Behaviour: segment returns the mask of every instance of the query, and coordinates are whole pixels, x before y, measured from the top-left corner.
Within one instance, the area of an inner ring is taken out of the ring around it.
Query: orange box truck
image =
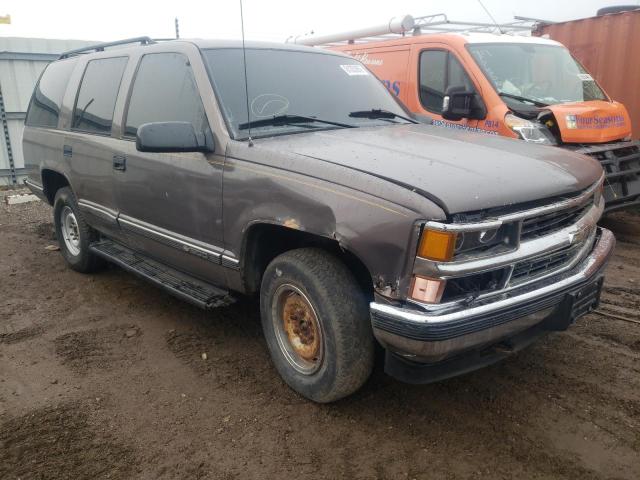
[[[454,24],[447,20],[440,24],[432,19],[439,16],[414,18],[406,16],[395,18],[383,25],[335,35],[296,37],[293,42],[321,46],[341,51],[358,59],[370,69],[414,114],[432,119],[433,123],[444,127],[509,137],[540,144],[553,145],[597,158],[606,172],[605,198],[607,211],[640,204],[640,143],[631,139],[631,121],[625,106],[609,97],[602,87],[561,43],[549,39],[514,34],[515,24],[499,27],[488,24],[456,24],[468,27],[467,31],[436,33],[422,33],[423,28],[438,29],[433,25]],[[489,29],[509,30],[509,34],[481,32]]]

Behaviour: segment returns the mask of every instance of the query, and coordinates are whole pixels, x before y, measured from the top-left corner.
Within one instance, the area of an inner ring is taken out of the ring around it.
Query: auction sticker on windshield
[[[351,64],[349,65],[340,65],[341,68],[350,76],[367,75],[369,74],[367,70],[361,65],[355,64]]]

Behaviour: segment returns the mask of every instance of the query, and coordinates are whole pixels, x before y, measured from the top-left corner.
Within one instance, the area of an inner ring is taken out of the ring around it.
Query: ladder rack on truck
[[[409,15],[394,17],[385,24],[346,32],[324,35],[316,35],[312,33],[308,35],[288,37],[287,42],[311,46],[337,46],[345,43],[352,44],[358,44],[376,41],[393,40],[409,35],[414,36],[433,33],[469,33],[474,32],[504,34],[529,34],[534,27],[539,24],[547,24],[551,22],[525,17],[515,17],[514,21],[501,24],[450,20],[445,13],[416,17]]]

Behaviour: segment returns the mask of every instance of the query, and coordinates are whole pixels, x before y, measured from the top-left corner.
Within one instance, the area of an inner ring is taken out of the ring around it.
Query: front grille
[[[637,145],[631,145],[625,146],[623,143],[618,146],[615,145],[597,146],[586,147],[578,151],[593,157],[599,161],[603,167],[609,182],[623,182],[625,179],[634,178],[640,173],[640,147]]]
[[[532,280],[540,276],[552,273],[567,265],[578,253],[582,245],[570,246],[547,255],[541,258],[526,260],[515,264],[510,283],[513,285]]]
[[[640,144],[636,142],[621,142],[611,144],[582,146],[570,149],[592,157],[599,161],[605,172],[606,179],[604,192],[607,210],[628,202],[632,202],[640,198]]]
[[[506,267],[495,270],[476,274],[464,277],[448,279],[441,302],[446,302],[464,297],[473,296],[494,290],[506,281],[507,271]]]
[[[520,240],[524,241],[551,234],[576,223],[587,211],[592,205],[591,201],[588,205],[581,205],[568,209],[554,212],[544,215],[527,219],[523,221]]]

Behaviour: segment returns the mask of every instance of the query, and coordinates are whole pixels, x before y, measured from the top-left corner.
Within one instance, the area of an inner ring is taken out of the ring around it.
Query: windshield
[[[225,48],[204,50],[204,55],[217,96],[228,125],[235,139],[247,139],[250,125],[252,138],[310,131],[363,126],[388,125],[392,123],[408,123],[404,118],[372,115],[350,116],[350,113],[364,110],[381,109],[403,116],[408,115],[388,92],[381,82],[356,60],[331,54],[272,49],[246,49],[250,117],[247,116],[242,48]],[[273,117],[279,117],[279,120],[270,122]]]
[[[571,55],[567,49],[561,46],[517,43],[511,44],[494,44],[467,45],[468,49],[496,90],[506,100],[541,106],[561,103],[597,100],[607,100],[606,96],[593,79]]]

